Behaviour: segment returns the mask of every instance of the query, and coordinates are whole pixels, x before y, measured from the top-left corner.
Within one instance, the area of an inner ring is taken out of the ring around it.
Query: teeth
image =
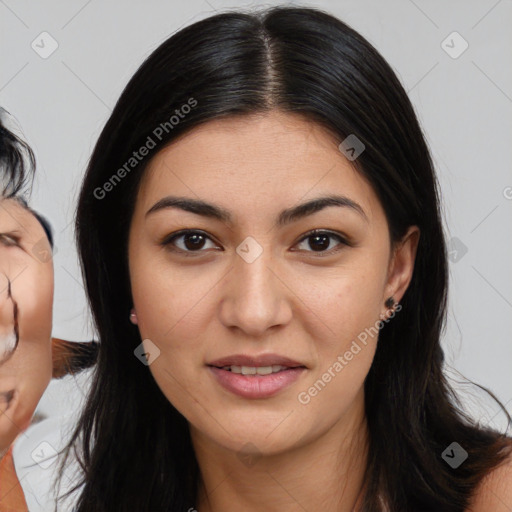
[[[259,375],[267,375],[273,373],[273,371],[272,366],[268,366],[266,367],[259,367],[256,369],[256,373]]]
[[[289,367],[278,365],[267,366],[261,367],[257,367],[239,366],[233,365],[223,367],[224,370],[228,370],[234,373],[246,375],[266,375],[279,372],[279,371],[287,369]]]

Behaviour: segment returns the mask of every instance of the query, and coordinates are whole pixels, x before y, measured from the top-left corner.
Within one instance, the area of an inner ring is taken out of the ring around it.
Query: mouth
[[[246,398],[266,398],[271,397],[297,380],[307,368],[305,365],[286,357],[273,354],[265,354],[256,357],[241,355],[229,356],[207,364],[218,383],[224,388],[237,395]]]
[[[289,366],[279,365],[257,366],[247,366],[229,365],[221,367],[213,365],[208,365],[219,369],[231,372],[236,374],[247,375],[260,375],[262,376],[271,374],[278,373],[296,368],[305,368],[305,366]]]
[[[255,356],[251,356],[243,354],[234,354],[234,355],[222,357],[206,364],[209,366],[214,366],[218,368],[224,368],[227,366],[244,366],[252,368],[256,368],[266,366],[284,366],[288,368],[297,368],[301,366],[305,367],[307,366],[288,357],[277,354],[262,354]]]
[[[227,356],[207,363],[208,366],[212,366],[217,368],[224,369],[237,373],[242,373],[246,375],[256,374],[258,370],[263,371],[262,375],[292,368],[307,368],[302,363],[282,355],[274,354],[262,354],[255,356],[240,354],[235,355]]]

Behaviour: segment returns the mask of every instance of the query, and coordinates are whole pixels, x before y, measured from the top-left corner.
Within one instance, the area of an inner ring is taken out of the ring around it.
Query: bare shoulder
[[[490,472],[480,483],[466,512],[508,512],[512,511],[512,454],[499,466]]]

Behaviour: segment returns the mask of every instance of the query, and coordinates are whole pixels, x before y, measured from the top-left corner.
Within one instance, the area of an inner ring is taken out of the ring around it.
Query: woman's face
[[[6,450],[18,434],[28,426],[38,403],[51,378],[52,369],[51,346],[52,311],[54,278],[50,244],[43,228],[35,216],[14,199],[0,199],[0,451]]]
[[[317,125],[296,116],[274,112],[270,115],[214,120],[195,129],[155,155],[142,180],[131,224],[128,249],[131,285],[139,330],[149,357],[149,368],[164,395],[187,418],[194,436],[238,452],[249,442],[261,453],[275,453],[307,443],[362,412],[363,383],[371,365],[377,341],[375,326],[388,309],[383,303],[390,295],[399,302],[411,278],[417,238],[413,229],[395,254],[391,247],[385,214],[372,188],[337,148],[338,142]],[[302,204],[327,196],[342,196],[346,205],[298,209]],[[168,205],[167,196],[208,203],[214,207],[195,206],[196,213]],[[281,370],[271,375],[240,375],[239,371],[264,373]],[[213,213],[219,209],[231,218],[219,220]],[[243,362],[237,355],[263,359]],[[307,235],[313,229],[322,231],[318,237]],[[183,236],[182,230],[190,230],[194,233]],[[213,368],[211,363],[231,369]]]

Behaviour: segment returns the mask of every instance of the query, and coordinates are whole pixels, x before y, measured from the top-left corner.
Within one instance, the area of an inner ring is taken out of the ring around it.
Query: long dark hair
[[[302,116],[327,128],[340,142],[353,133],[367,148],[353,164],[372,184],[386,212],[392,242],[400,239],[411,225],[419,226],[421,233],[413,278],[402,301],[402,312],[381,330],[376,355],[364,385],[370,441],[363,511],[382,511],[381,499],[393,511],[463,511],[480,479],[504,460],[510,450],[510,437],[475,424],[466,414],[443,373],[444,357],[440,342],[446,319],[448,268],[438,188],[431,156],[413,108],[395,73],[370,43],[341,21],[318,9],[281,6],[257,12],[224,12],[185,27],[160,45],[144,62],[126,86],[96,144],[83,183],[77,208],[76,233],[84,280],[100,342],[98,358],[90,394],[66,452],[68,458],[73,448],[84,472],[77,511],[185,511],[195,504],[199,473],[185,418],[165,398],[146,367],[132,353],[141,340],[138,330],[128,320],[132,305],[127,256],[127,238],[140,178],[153,155],[180,135],[212,119],[278,110]],[[468,452],[468,459],[455,470],[440,455],[454,440]],[[152,139],[151,156],[135,161],[133,153]],[[172,120],[177,108],[184,114]]]

